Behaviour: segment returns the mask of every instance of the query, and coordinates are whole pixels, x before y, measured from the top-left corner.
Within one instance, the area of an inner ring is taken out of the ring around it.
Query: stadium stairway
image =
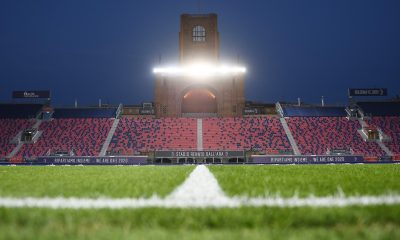
[[[21,148],[24,144],[23,142],[19,142],[7,157],[8,158],[10,159],[14,157],[16,154]]]
[[[295,155],[301,155],[301,153],[295,140],[291,132],[285,119],[286,118],[282,118],[284,117],[280,118],[280,121],[285,132],[290,143],[292,148]]]
[[[363,127],[367,127],[368,125],[363,119],[359,118],[358,120],[362,128]]]
[[[116,130],[120,120],[119,118],[116,118],[113,123],[111,128],[103,145],[99,154],[100,157],[105,156],[108,148]]]
[[[377,143],[385,153],[389,156],[394,156],[394,154],[390,151],[388,147],[386,147],[386,145],[381,141],[377,141]]]
[[[382,141],[379,140],[377,141],[376,142],[383,151],[385,152],[387,156],[394,156],[394,155],[390,150]],[[363,119],[359,118],[358,120],[361,126],[363,127],[367,127],[369,126],[368,123],[366,123]],[[363,134],[359,132],[362,137],[363,137]]]
[[[36,123],[31,127],[38,129],[39,129],[40,126],[42,122],[42,120],[38,119],[37,121],[36,119]]]
[[[203,149],[203,123],[201,118],[198,118],[197,121],[197,149],[198,151],[202,151]]]
[[[389,140],[391,141],[383,141],[385,144],[396,157],[396,158],[400,158],[400,117],[398,116],[375,116],[368,119],[367,118],[366,122],[375,126],[379,128],[384,134],[383,138]]]
[[[19,140],[21,137],[23,130],[21,130],[16,136],[14,139],[19,143],[15,146],[15,147],[7,157],[8,158],[13,158],[19,151],[25,143],[24,142],[20,142]],[[34,125],[33,124],[32,128],[40,129],[39,128],[42,122],[42,120],[38,119],[36,119],[36,121]],[[41,131],[40,133],[39,131],[35,138],[37,139],[41,135]]]
[[[297,143],[302,154],[313,155],[322,155],[332,150],[346,150],[358,155],[362,155],[370,157],[377,157],[387,155],[378,144],[376,141],[365,141],[359,131],[361,128],[362,123],[357,120],[350,120],[346,117],[290,117],[289,119],[285,119]]]

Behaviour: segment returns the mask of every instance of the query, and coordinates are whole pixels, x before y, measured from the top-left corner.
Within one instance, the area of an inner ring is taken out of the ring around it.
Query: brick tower
[[[207,63],[208,68],[192,69],[190,74],[176,74],[169,72],[156,74],[155,91],[155,105],[157,117],[186,117],[219,116],[223,117],[232,116],[241,116],[244,106],[245,101],[244,92],[244,74],[225,74],[226,67],[215,68],[212,66],[220,66],[219,57],[219,35],[216,14],[182,14],[180,20],[179,46],[180,56],[179,65],[191,70],[190,66],[195,63]],[[209,68],[215,71],[205,78],[195,76],[204,74]]]

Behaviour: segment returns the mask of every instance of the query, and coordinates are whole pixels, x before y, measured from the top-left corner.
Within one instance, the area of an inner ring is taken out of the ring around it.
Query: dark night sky
[[[1,0],[0,5],[0,101],[11,100],[11,90],[51,89],[53,96],[53,102],[57,105],[72,105],[76,97],[81,104],[95,104],[100,97],[104,102],[132,104],[153,100],[153,82],[152,67],[156,65],[160,53],[164,63],[178,63],[178,48],[179,14],[184,13],[199,13],[198,0],[166,0],[93,1],[75,0],[61,1]],[[246,99],[268,102],[281,100],[294,101],[299,97],[309,102],[318,102],[322,94],[328,103],[346,102],[347,87],[387,87],[391,96],[400,93],[400,0],[394,0],[292,0],[261,0],[257,1],[241,0],[202,0],[200,4],[201,13],[216,12],[219,16],[219,29],[221,41],[221,60],[236,59],[239,54],[242,64],[248,68],[246,87]]]

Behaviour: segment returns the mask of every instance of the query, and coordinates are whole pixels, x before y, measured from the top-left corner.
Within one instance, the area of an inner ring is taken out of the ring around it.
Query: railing
[[[120,103],[116,112],[116,118],[119,118],[121,114],[123,107],[122,103]]]
[[[276,108],[277,114],[278,112],[280,116],[283,117],[284,117],[284,115],[282,107],[280,103],[281,102],[277,102],[276,104]]]
[[[200,118],[213,117],[218,117],[218,114],[216,113],[182,113],[182,117]]]

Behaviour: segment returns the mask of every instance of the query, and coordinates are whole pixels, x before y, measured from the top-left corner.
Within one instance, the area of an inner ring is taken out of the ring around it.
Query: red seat
[[[39,131],[43,131],[42,135],[36,143],[32,144],[25,144],[17,154],[24,157],[34,157],[46,155],[50,151],[57,151],[61,150],[66,151],[74,151],[75,155],[80,156],[97,156],[100,152],[102,146],[111,128],[114,119],[96,118],[74,118],[72,119],[54,119],[48,122],[43,122],[40,126]]]
[[[193,150],[197,149],[197,120],[193,118],[164,118],[160,119],[146,118],[122,118],[120,121],[109,147],[107,151],[128,155],[133,152],[146,152],[158,150]]]
[[[23,119],[0,119],[0,127],[1,131],[0,138],[0,158],[3,158],[10,154],[12,151],[16,146],[16,144],[12,144],[11,142],[16,135],[21,131],[32,126],[34,124],[35,120]]]
[[[387,142],[385,142],[385,144],[393,154],[400,154],[400,117],[396,117],[392,116],[393,117],[373,117],[367,121],[368,124],[376,126],[379,128],[387,135],[391,138],[391,141]]]
[[[292,117],[287,119],[288,124],[294,138],[302,154],[309,155],[317,155],[326,154],[327,149],[341,149],[350,147],[355,152],[353,153],[368,156],[380,156],[384,155],[384,151],[380,148],[378,144],[374,142],[365,142],[357,130],[362,129],[358,121],[359,120],[349,120],[344,117]]]
[[[272,149],[272,152],[286,151],[290,151],[291,147],[279,119],[275,117],[249,117],[247,118],[207,118],[203,119],[203,145],[204,149],[213,150],[220,150],[224,149],[229,150],[247,150],[256,149],[261,150]]]

